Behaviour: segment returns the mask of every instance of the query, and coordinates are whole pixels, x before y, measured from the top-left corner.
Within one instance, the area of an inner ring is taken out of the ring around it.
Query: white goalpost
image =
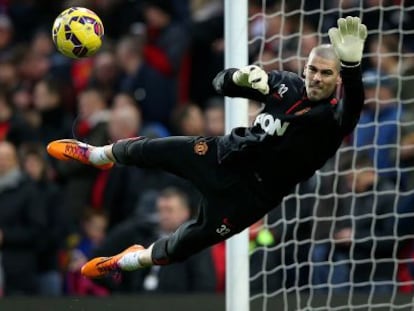
[[[226,311],[249,311],[249,268],[248,245],[248,231],[247,229],[226,241],[226,282]],[[248,64],[248,25],[247,21],[248,9],[247,0],[225,0],[225,68],[233,67],[238,68],[242,67]],[[237,126],[247,126],[248,120],[247,100],[239,98],[225,98],[225,127],[226,133],[230,133],[231,129]]]
[[[328,43],[327,30],[336,24],[337,17],[359,16],[368,27],[368,37],[362,64],[366,94],[366,109],[353,135],[347,138],[337,154],[313,177],[296,188],[275,211],[266,216],[260,231],[261,237],[250,243],[247,229],[226,242],[226,311],[313,310],[414,310],[414,176],[414,152],[407,152],[404,146],[414,144],[414,3],[402,0],[335,0],[331,1],[281,0],[225,0],[225,67],[241,67],[253,62],[267,70],[289,70],[301,75],[310,49],[317,44]],[[247,125],[247,100],[226,98],[226,133],[236,126]],[[373,184],[367,188],[360,187],[357,176],[369,176],[372,172]],[[343,235],[348,228],[348,237]],[[411,197],[411,205],[406,203]]]

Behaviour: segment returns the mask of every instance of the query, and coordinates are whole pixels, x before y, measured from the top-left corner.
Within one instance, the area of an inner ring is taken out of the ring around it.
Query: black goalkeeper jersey
[[[213,81],[213,85],[218,93],[230,97],[244,97],[263,103],[264,107],[256,118],[253,125],[249,127],[240,127],[233,129],[231,133],[220,138],[218,145],[218,156],[220,163],[234,169],[248,173],[252,171],[260,182],[266,195],[272,202],[277,203],[298,183],[309,178],[331,158],[340,146],[344,138],[352,132],[358,122],[364,101],[364,94],[360,67],[352,68],[342,68],[341,73],[343,86],[341,100],[333,96],[320,101],[310,101],[306,95],[304,80],[296,74],[284,71],[273,71],[269,73],[269,82],[270,91],[268,95],[264,95],[254,89],[236,86],[231,78],[236,69],[228,69],[219,73]]]

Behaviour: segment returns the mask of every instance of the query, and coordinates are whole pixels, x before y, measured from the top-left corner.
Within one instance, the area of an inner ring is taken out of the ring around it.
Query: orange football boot
[[[121,271],[120,266],[119,268],[118,262],[122,257],[128,253],[135,252],[140,250],[144,250],[144,247],[140,245],[133,245],[128,248],[122,252],[114,256],[108,257],[98,257],[91,260],[82,266],[81,270],[81,274],[86,277],[91,278],[98,278],[103,277],[111,273]]]
[[[47,152],[52,156],[57,159],[66,161],[71,160],[75,160],[80,162],[84,164],[91,165],[103,170],[109,169],[113,167],[114,163],[109,163],[101,165],[96,165],[90,162],[89,159],[90,150],[94,147],[92,146],[81,142],[74,139],[62,139],[50,142],[47,147]]]

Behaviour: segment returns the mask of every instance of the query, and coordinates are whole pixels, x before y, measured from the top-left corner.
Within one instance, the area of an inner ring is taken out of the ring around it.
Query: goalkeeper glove
[[[359,64],[361,62],[364,45],[365,40],[367,36],[367,28],[363,23],[362,25],[359,17],[354,17],[348,16],[345,18],[339,18],[337,22],[338,24],[338,28],[334,27],[330,28],[328,32],[330,40],[338,55],[342,63],[355,63]]]
[[[242,68],[233,73],[232,79],[235,84],[239,86],[245,87],[249,87],[257,90],[266,96],[269,92],[268,75],[264,70],[259,67],[255,65],[250,65]]]

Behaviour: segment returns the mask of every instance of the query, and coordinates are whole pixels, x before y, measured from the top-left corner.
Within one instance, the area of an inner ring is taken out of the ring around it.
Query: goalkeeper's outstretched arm
[[[240,68],[242,69],[231,68],[221,71],[216,76],[213,81],[213,86],[218,94],[231,97],[240,97],[252,99],[261,102],[266,101],[267,96],[269,93],[268,74],[261,68],[255,65],[251,65]]]
[[[344,94],[341,108],[338,112],[338,118],[345,136],[353,130],[357,123],[364,103],[364,94],[361,70],[361,63],[364,45],[367,35],[367,29],[365,25],[361,23],[360,18],[348,16],[347,18],[338,18],[338,28],[332,27],[329,31],[330,40],[341,62],[341,70],[342,82],[344,90]]]

